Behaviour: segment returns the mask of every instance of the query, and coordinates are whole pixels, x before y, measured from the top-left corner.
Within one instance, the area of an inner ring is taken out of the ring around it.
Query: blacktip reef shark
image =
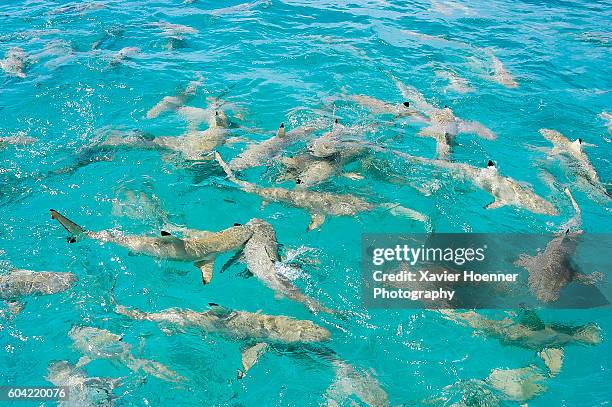
[[[547,390],[546,375],[535,365],[528,366],[515,369],[493,369],[485,380],[475,379],[460,380],[443,388],[441,395],[421,402],[420,406],[443,406],[464,407],[472,406],[487,407],[498,407],[505,406],[507,401],[524,403],[543,393]],[[454,400],[460,400],[459,402],[451,404]],[[528,404],[520,404],[525,407]]]
[[[335,372],[335,376],[333,381],[327,389],[324,395],[328,407],[336,407],[356,404],[351,400],[354,395],[369,407],[386,407],[390,406],[388,395],[375,377],[371,374],[357,369],[341,359],[335,359],[331,361]]]
[[[18,47],[15,47],[8,50],[5,55],[4,59],[0,60],[0,68],[8,75],[17,77],[22,79],[26,77],[25,71],[27,67],[28,63],[28,57],[24,50]]]
[[[569,344],[596,345],[602,342],[601,329],[596,325],[591,323],[583,325],[574,326],[557,323],[544,323],[533,310],[522,310],[520,315],[506,318],[499,320],[489,319],[473,311],[462,312],[448,309],[439,311],[444,317],[458,324],[467,326],[480,331],[487,335],[498,339],[502,344],[516,346],[537,351],[538,356],[542,359],[549,370],[550,376],[556,376],[560,371],[564,356],[563,348]]]
[[[267,315],[260,312],[250,312],[233,310],[211,303],[208,310],[203,312],[173,308],[157,312],[144,312],[140,310],[117,305],[115,311],[134,320],[155,322],[165,325],[174,325],[180,329],[192,327],[228,338],[240,341],[245,344],[242,351],[242,368],[237,370],[237,378],[241,380],[268,350],[278,348],[282,351],[296,347],[311,350],[317,355],[331,362],[335,375],[335,379],[327,390],[325,396],[329,406],[337,406],[347,401],[349,396],[355,395],[367,405],[375,407],[389,407],[388,396],[373,376],[361,371],[335,356],[332,350],[309,348],[329,341],[331,334],[328,330],[308,320],[300,320],[282,315]]]
[[[355,94],[345,95],[345,98],[358,104],[364,107],[373,114],[380,115],[391,115],[396,119],[413,116],[422,120],[427,119],[415,110],[411,108],[409,100],[401,103],[391,103],[366,95]]]
[[[457,93],[463,94],[466,93],[470,93],[474,91],[474,89],[465,78],[458,76],[455,72],[447,70],[436,69],[434,72],[437,77],[448,82],[448,84],[445,88],[445,90],[451,90]]]
[[[331,131],[326,133],[319,137],[312,140],[308,143],[306,152],[290,157],[281,157],[280,161],[286,169],[286,173],[279,177],[279,181],[294,179],[296,183],[296,188],[307,188],[324,182],[336,175],[341,175],[354,180],[364,178],[359,174],[350,172],[342,173],[343,167],[363,156],[367,151],[365,143],[352,142],[343,137],[344,133],[350,133],[356,130],[349,129],[339,124],[337,118]]]
[[[397,79],[393,77],[396,85],[404,98],[413,102],[413,106],[429,118],[429,125],[420,131],[418,135],[430,137],[436,139],[436,150],[439,159],[446,160],[450,159],[455,137],[460,133],[475,134],[484,139],[491,140],[496,140],[496,135],[492,131],[480,123],[473,121],[466,121],[455,116],[452,110],[447,105],[442,108],[438,108],[427,102],[422,94],[418,92],[415,88],[405,85]]]
[[[331,335],[329,331],[308,320],[299,320],[281,315],[271,315],[233,310],[211,303],[209,311],[199,312],[187,309],[178,309],[174,308],[150,313],[117,305],[116,312],[135,320],[143,320],[173,325],[180,327],[195,327],[207,332],[216,333],[229,338],[247,342],[247,346],[242,353],[242,369],[238,373],[239,380],[253,366],[270,345],[279,344],[302,344],[324,342],[329,340]]]
[[[58,401],[58,407],[98,407],[103,406],[110,407],[115,405],[113,391],[122,385],[122,378],[88,377],[82,369],[65,361],[52,362],[48,367],[48,371],[46,379],[54,385],[60,387],[65,387],[69,390],[67,399]]]
[[[612,132],[612,113],[604,111],[597,116],[606,122],[605,124],[608,130],[608,132]]]
[[[605,197],[608,201],[611,197],[605,186],[602,183],[597,172],[586,154],[583,150],[583,140],[580,138],[572,141],[558,131],[547,129],[541,129],[540,134],[553,144],[553,148],[546,151],[550,157],[558,157],[562,158],[579,182],[581,186],[593,195]]]
[[[451,162],[444,160],[428,159],[411,155],[400,151],[388,150],[390,152],[409,161],[416,162],[422,164],[431,165],[451,171],[456,177],[468,179],[476,186],[494,196],[494,201],[484,207],[487,209],[496,209],[507,205],[519,207],[526,209],[534,213],[555,216],[559,214],[558,209],[553,206],[550,202],[536,194],[528,185],[519,182],[509,177],[504,176],[500,174],[494,162],[489,160],[486,167],[480,168],[464,163]]]
[[[201,270],[203,284],[209,283],[213,275],[215,258],[217,254],[229,251],[240,250],[246,242],[253,235],[251,230],[248,226],[236,225],[218,232],[198,231],[185,231],[185,236],[181,239],[163,230],[160,236],[147,236],[125,235],[115,231],[106,230],[102,231],[88,231],[54,210],[50,210],[52,218],[58,220],[63,227],[72,234],[67,241],[72,242],[85,238],[90,238],[103,243],[112,243],[128,249],[131,253],[145,255],[157,258],[179,261],[192,262]]]
[[[234,171],[240,171],[259,166],[268,165],[270,161],[281,154],[284,149],[293,144],[303,139],[316,130],[315,126],[301,126],[287,132],[284,123],[281,123],[275,136],[272,137],[258,143],[252,143],[247,146],[245,150],[229,162],[229,167]]]
[[[494,55],[492,51],[488,50],[487,51],[491,59],[492,74],[488,78],[493,81],[498,83],[505,87],[510,88],[514,88],[518,87],[518,83],[514,77],[506,68],[500,60]]]
[[[29,136],[23,135],[16,135],[14,136],[6,136],[4,137],[0,136],[0,149],[1,149],[9,145],[19,145],[23,146],[35,143],[37,139]]]
[[[100,147],[105,148],[111,147],[120,148],[129,148],[155,150],[178,153],[186,160],[195,161],[205,159],[207,154],[227,142],[233,141],[228,136],[228,119],[224,112],[220,110],[216,110],[210,114],[208,129],[202,131],[198,130],[193,130],[179,136],[165,136],[147,137],[134,133],[124,136],[111,136],[101,143]]]
[[[116,334],[104,329],[86,326],[73,326],[68,334],[75,348],[84,354],[77,363],[75,367],[79,368],[86,365],[94,360],[101,359],[107,359],[111,361],[121,363],[129,369],[135,372],[141,371],[163,380],[173,382],[179,382],[185,380],[182,376],[156,361],[136,358],[132,353],[132,346],[124,341],[122,336]]]
[[[147,111],[146,116],[149,119],[156,118],[162,113],[171,110],[176,110],[190,101],[195,95],[198,89],[204,85],[204,78],[201,76],[197,76],[197,78],[189,83],[184,90],[173,96],[164,96],[157,104]]]
[[[299,189],[292,190],[276,187],[259,187],[252,183],[236,178],[228,164],[215,151],[215,158],[230,180],[246,192],[258,195],[264,200],[264,204],[268,202],[281,202],[289,205],[307,210],[311,216],[311,221],[308,227],[308,231],[318,228],[323,224],[327,215],[338,216],[352,216],[361,212],[372,211],[378,207],[374,204],[355,196],[347,194],[336,194]],[[413,210],[396,204],[383,204],[379,206],[396,215],[405,216],[418,221],[428,223],[428,217]]]
[[[285,170],[277,179],[277,181],[283,181],[291,179],[296,182],[296,188],[306,188],[314,186],[324,182],[337,175],[340,175],[353,180],[358,180],[363,179],[363,175],[353,172],[343,172],[342,170],[345,166],[359,158],[366,150],[361,146],[356,145],[353,147],[338,149],[339,153],[326,157],[318,157],[308,152],[303,153],[290,157],[283,157],[279,159]]]
[[[532,257],[524,253],[514,264],[525,268],[528,272],[528,285],[530,290],[541,303],[550,303],[558,300],[562,289],[573,280],[587,284],[593,284],[604,276],[595,272],[589,275],[580,274],[571,263],[582,234],[581,225],[581,210],[567,187],[564,191],[571,201],[576,213],[574,218],[569,223],[572,227],[559,232],[547,245],[545,249]]]
[[[243,256],[248,269],[252,274],[275,292],[277,296],[283,296],[289,299],[302,303],[310,310],[330,313],[333,311],[318,303],[315,299],[309,297],[303,294],[289,279],[279,272],[278,268],[281,263],[281,259],[278,250],[278,244],[275,231],[271,224],[261,219],[252,219],[245,225],[252,229],[253,233],[251,237],[245,244],[243,251]]]
[[[72,273],[62,272],[35,271],[19,269],[12,269],[6,274],[0,274],[0,299],[4,300],[9,306],[13,315],[19,313],[24,306],[19,302],[26,297],[33,296],[37,296],[50,295],[66,291],[72,287],[77,281],[77,277]]]

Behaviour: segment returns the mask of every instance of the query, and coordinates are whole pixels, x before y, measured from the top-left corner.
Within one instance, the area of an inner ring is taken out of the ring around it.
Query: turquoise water
[[[0,149],[0,256],[5,265],[34,270],[72,271],[80,278],[73,290],[52,296],[29,298],[23,312],[12,320],[0,320],[0,385],[50,385],[45,379],[49,362],[57,360],[76,362],[81,355],[66,336],[72,325],[91,325],[122,334],[139,357],[160,361],[188,379],[178,385],[151,378],[116,389],[118,405],[321,405],[334,373],[327,362],[286,351],[268,353],[240,382],[235,379],[240,360],[240,343],[194,331],[166,336],[155,324],[132,321],[114,314],[110,291],[119,303],[151,311],[174,307],[204,310],[211,301],[231,308],[312,319],[332,332],[329,348],[353,366],[371,371],[388,394],[392,405],[419,405],[459,379],[484,379],[493,368],[518,368],[537,362],[533,351],[507,345],[452,324],[431,311],[366,310],[361,306],[358,250],[362,232],[424,232],[423,225],[382,212],[328,219],[320,231],[305,233],[309,218],[305,211],[273,203],[260,210],[261,199],[234,188],[213,161],[190,165],[153,151],[119,150],[112,161],[101,161],[64,174],[47,175],[70,164],[109,129],[137,130],[156,135],[181,135],[186,123],[175,113],[148,120],[145,113],[164,96],[173,95],[201,74],[206,83],[188,105],[206,107],[207,97],[220,97],[236,106],[227,113],[236,125],[232,135],[260,141],[272,135],[281,121],[290,129],[312,120],[332,124],[332,102],[346,93],[365,94],[397,104],[403,100],[387,72],[418,89],[436,105],[448,104],[458,117],[481,122],[499,135],[495,142],[461,134],[452,159],[481,166],[492,158],[504,174],[527,183],[560,208],[560,217],[539,216],[518,208],[482,209],[491,199],[488,194],[430,169],[406,164],[389,157],[381,174],[366,174],[362,182],[339,178],[317,187],[321,190],[350,193],[384,202],[398,202],[427,214],[439,232],[553,232],[574,213],[562,193],[552,192],[541,179],[540,168],[550,168],[562,185],[572,185],[572,178],[534,147],[548,146],[537,130],[549,127],[593,145],[586,150],[604,183],[612,178],[610,133],[599,114],[612,108],[611,5],[604,1],[491,1],[459,2],[327,1],[192,2],[112,0],[100,8],[62,8],[63,1],[29,1],[0,4],[0,54],[19,46],[30,56],[25,78],[0,75],[0,137],[27,135],[39,141]],[[301,272],[294,274],[296,285],[329,307],[350,313],[346,319],[311,314],[300,304],[280,298],[254,278],[243,278],[244,265],[234,265],[222,274],[218,269],[232,254],[221,255],[212,284],[201,285],[199,271],[191,265],[131,255],[124,248],[87,241],[67,245],[64,230],[48,215],[48,208],[58,209],[91,230],[118,228],[126,232],[158,234],[162,210],[173,224],[214,231],[260,216],[273,224],[285,254],[304,251]],[[567,346],[562,373],[548,381],[548,390],[528,405],[600,406],[610,404],[610,369],[612,318],[608,310],[541,311],[542,319],[567,323],[596,322],[602,329],[605,341],[596,347]],[[402,121],[394,126],[379,125],[367,138],[410,153],[432,158],[436,151],[433,140],[416,136],[422,125]],[[597,203],[577,188],[573,192],[582,209],[584,231],[609,233],[611,203]],[[516,78],[519,88],[506,88],[483,77],[481,61],[489,61],[484,49],[490,49]],[[158,208],[129,217],[112,212],[129,190],[157,197]],[[366,125],[377,120],[353,103],[337,101],[335,114],[345,125]],[[463,95],[445,88],[446,82],[433,74],[435,69],[451,70],[468,81],[475,91]],[[85,368],[89,376],[135,376],[122,365],[97,360]],[[197,30],[172,43],[154,23],[183,24]],[[247,171],[245,177],[262,185],[271,182],[273,174],[262,168]],[[116,50],[137,46],[141,52],[117,65],[111,62]],[[245,144],[223,145],[219,150],[226,159],[237,155]],[[434,192],[426,196],[408,184],[426,187]],[[401,182],[384,182],[390,172]]]

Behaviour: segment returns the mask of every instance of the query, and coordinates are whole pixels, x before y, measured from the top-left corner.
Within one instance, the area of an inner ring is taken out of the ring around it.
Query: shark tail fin
[[[488,384],[496,390],[502,393],[511,400],[521,402],[525,402],[542,393],[547,390],[546,378],[540,370],[535,365],[530,365],[526,367],[515,369],[494,369],[490,374],[486,380]]]
[[[526,254],[522,254],[514,263],[515,266],[521,266],[519,267],[530,268],[533,263],[535,259],[535,256],[531,256]]]
[[[72,243],[76,242],[79,238],[85,237],[85,229],[56,211],[52,209],[50,209],[52,219],[56,219],[71,235],[68,239],[69,242]]]
[[[226,174],[229,179],[234,183],[244,188],[249,188],[253,185],[245,181],[240,180],[236,178],[232,170],[226,162],[222,158],[219,153],[215,151],[214,154],[215,159],[221,167]]]
[[[386,203],[381,205],[381,207],[388,211],[391,215],[405,217],[411,219],[422,222],[427,226],[428,230],[431,228],[430,220],[427,216],[415,210],[393,203]]]
[[[589,323],[576,330],[573,336],[575,340],[581,343],[589,345],[594,345],[599,344],[603,341],[601,330],[598,325],[593,323]]]
[[[342,360],[335,360],[331,362],[334,367],[335,373],[334,380],[325,393],[325,397],[328,401],[328,405],[343,405],[354,396],[361,400],[364,404],[372,406],[389,406],[389,402],[387,394],[375,377],[361,369],[357,369],[346,362]]]
[[[141,370],[150,375],[166,381],[177,383],[186,380],[184,377],[160,363],[152,360],[136,358],[132,357],[127,361],[126,365],[131,371],[137,372]]]
[[[577,215],[579,215],[581,214],[581,210],[579,206],[575,200],[569,188],[566,187],[564,190],[564,193],[568,196]]]

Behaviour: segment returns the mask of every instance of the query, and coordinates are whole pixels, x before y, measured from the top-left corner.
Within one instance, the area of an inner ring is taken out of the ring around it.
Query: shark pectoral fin
[[[52,219],[56,219],[71,235],[66,239],[70,243],[74,243],[86,236],[85,229],[75,223],[58,212],[52,209],[50,209]]]
[[[535,256],[531,256],[524,254],[522,254],[514,263],[515,266],[519,266],[528,269],[531,265]]]
[[[222,273],[228,269],[234,264],[237,262],[243,261],[243,251],[241,250],[237,252],[229,259],[224,263],[220,270],[220,273]]]
[[[604,277],[603,273],[599,272],[593,272],[589,274],[577,273],[573,276],[575,281],[585,285],[594,285],[598,283],[603,282],[604,278]]]
[[[344,177],[353,180],[363,180],[364,178],[364,176],[358,173],[354,172],[348,172],[341,175]]]
[[[506,205],[506,203],[500,200],[496,199],[496,200],[490,203],[483,208],[488,209],[496,209],[502,207]]]
[[[312,213],[314,214],[311,214],[311,221],[307,229],[307,231],[312,231],[312,230],[320,228],[325,221],[325,215],[316,213]]]
[[[563,363],[564,353],[563,349],[553,348],[546,348],[539,352],[538,351],[538,356],[542,359],[549,371],[549,377],[555,377],[560,371]]]
[[[209,313],[210,312],[214,315],[220,318],[228,317],[232,312],[232,310],[214,303],[209,303],[210,309]]]
[[[451,151],[451,145],[445,141],[441,140],[437,139],[439,140],[436,140],[436,151],[437,155],[440,160],[446,160],[450,157]]]
[[[78,361],[76,365],[77,368],[82,367],[86,365],[92,361],[92,360],[90,357],[86,356],[82,356]]]
[[[25,303],[24,302],[16,301],[5,301],[5,303],[8,309],[9,313],[9,317],[12,318],[18,316],[24,308],[25,307]]]
[[[233,136],[235,137],[230,137],[226,139],[225,143],[228,144],[245,143],[249,141],[247,138],[238,136]]]
[[[429,220],[427,216],[419,212],[409,208],[400,205],[395,203],[386,203],[381,205],[381,207],[388,211],[391,215],[404,217],[422,222],[427,223]]]
[[[268,350],[269,346],[267,343],[257,343],[254,345],[249,347],[242,351],[242,370],[238,370],[238,378],[240,379],[249,371],[251,367],[255,365],[261,356]]]
[[[436,133],[431,127],[427,127],[422,129],[417,133],[417,136],[422,137],[435,137]]]
[[[184,377],[160,363],[152,360],[134,358],[130,354],[130,360],[125,364],[129,369],[135,372],[142,371],[160,379],[171,382],[180,382],[186,380]]]
[[[193,264],[200,269],[202,274],[202,280],[203,284],[208,284],[211,280],[213,276],[215,258],[213,256],[212,258],[199,261]]]

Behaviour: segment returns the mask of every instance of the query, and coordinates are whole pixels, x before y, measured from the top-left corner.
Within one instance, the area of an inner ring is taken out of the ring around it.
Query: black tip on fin
[[[166,231],[162,230],[161,232],[161,236],[171,236],[171,233],[170,233]]]
[[[284,123],[281,123],[279,127],[282,128],[286,127],[285,126]]]
[[[566,235],[570,233],[570,229],[568,229],[570,228],[566,229],[565,233]]]
[[[408,101],[404,101],[406,102],[403,102],[403,105],[406,107],[410,107],[410,103]]]
[[[219,116],[219,112],[217,111],[215,111],[215,116]]]
[[[238,223],[234,223],[233,227],[234,226],[244,226],[242,224]]]
[[[447,106],[445,103],[444,108],[448,108],[448,104]]]
[[[492,160],[488,160],[488,162],[487,166],[490,167],[495,167],[495,165],[493,161]]]
[[[338,125],[339,121],[336,117],[335,122],[336,125],[337,123]]]
[[[579,144],[582,144],[582,139],[580,138],[578,138]]]
[[[211,307],[218,307],[219,305],[215,303],[211,303],[213,302],[207,304]]]

